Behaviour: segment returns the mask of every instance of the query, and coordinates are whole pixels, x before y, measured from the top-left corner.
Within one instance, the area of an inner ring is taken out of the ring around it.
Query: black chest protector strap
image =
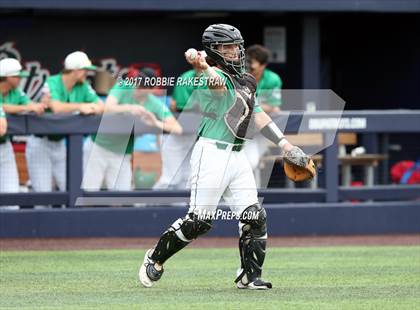
[[[254,77],[247,73],[240,77],[233,77],[228,75],[234,86],[235,94],[234,102],[224,117],[225,122],[230,131],[236,138],[245,139],[252,139],[256,132],[255,120],[253,111],[255,104],[255,95],[257,83]]]

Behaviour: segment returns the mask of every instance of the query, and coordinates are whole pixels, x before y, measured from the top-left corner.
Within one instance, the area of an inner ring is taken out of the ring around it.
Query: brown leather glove
[[[316,167],[312,159],[307,155],[298,147],[294,146],[292,150],[285,152],[283,156],[284,164],[284,170],[287,177],[295,182],[305,181],[313,178],[316,174]]]

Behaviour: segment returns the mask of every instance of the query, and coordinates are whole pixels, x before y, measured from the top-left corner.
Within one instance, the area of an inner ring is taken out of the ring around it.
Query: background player
[[[4,113],[13,114],[28,112],[33,112],[37,114],[43,113],[45,106],[42,104],[35,104],[30,102],[30,100],[24,92],[18,88],[21,78],[29,75],[27,71],[22,71],[22,67],[18,60],[11,58],[6,58],[1,60],[0,61],[0,104],[3,108],[0,112],[3,116],[2,121],[4,123],[6,122]],[[0,135],[0,192],[19,192],[19,180],[13,148],[9,136]]]
[[[88,57],[84,52],[77,51],[70,54],[65,58],[64,65],[64,69],[62,73],[48,77],[44,87],[43,102],[48,102],[49,111],[56,113],[80,113],[85,115],[92,114],[99,114],[103,112],[103,104],[88,82],[86,82],[87,71],[97,69],[92,64]],[[28,166],[28,170],[34,191],[51,191],[53,178],[60,191],[66,191],[66,152],[65,137],[60,135],[52,136],[31,136],[28,140],[26,154]]]
[[[99,132],[87,145],[85,155],[85,172],[83,182],[83,188],[87,190],[99,190],[104,180],[107,189],[124,190],[131,190],[132,173],[131,160],[133,151],[134,139],[134,135],[130,135],[127,139],[120,135],[104,134]],[[131,85],[116,83],[110,91],[105,104],[105,112],[110,113],[122,113],[127,112],[140,117],[148,124],[166,132],[171,132],[175,134],[181,134],[182,129],[166,105],[161,102],[157,97],[152,94],[153,89],[144,85],[145,78],[151,78],[150,71],[142,70],[132,69],[128,75],[138,81],[142,81],[138,87]]]
[[[257,87],[256,94],[258,102],[264,112],[271,114],[278,113],[282,102],[281,97],[282,80],[278,74],[268,69],[267,66],[271,52],[266,48],[260,45],[252,45],[247,48],[246,51],[247,64],[248,72],[254,76],[257,82]],[[260,173],[258,166],[261,158],[268,150],[267,140],[262,135],[258,134],[251,140],[246,142],[245,148],[244,150],[255,174],[258,186],[265,185],[260,183]]]
[[[236,280],[237,288],[254,289],[270,289],[272,284],[261,279],[262,268],[264,261],[267,235],[266,216],[265,210],[259,205],[255,182],[250,165],[242,149],[245,138],[251,138],[256,128],[260,129],[262,134],[285,151],[296,149],[285,138],[279,129],[255,102],[256,81],[252,75],[245,73],[245,52],[243,46],[244,41],[238,29],[230,25],[216,24],[208,27],[204,32],[202,39],[205,51],[210,58],[217,63],[217,67],[210,67],[204,58],[195,53],[186,53],[187,60],[194,68],[213,81],[200,90],[200,104],[202,111],[209,115],[213,113],[215,117],[203,116],[198,132],[199,138],[194,147],[191,159],[191,186],[190,207],[186,216],[175,221],[161,237],[155,247],[147,251],[139,272],[140,282],[148,288],[161,278],[163,271],[163,265],[170,257],[190,243],[194,239],[210,230],[212,220],[202,216],[214,212],[222,195],[235,213],[240,215],[239,229],[240,233],[239,245],[241,264]],[[308,157],[301,151],[295,154],[300,158]]]
[[[0,137],[2,137],[6,134],[7,130],[7,121],[5,112],[4,112],[2,104],[0,104]],[[1,181],[1,177],[0,179]]]
[[[6,147],[5,142],[1,142],[4,138],[7,131],[7,121],[5,112],[4,112],[2,104],[0,102],[0,192],[13,192],[13,188],[11,191],[8,187],[9,185],[7,181],[9,176],[8,172],[6,176],[7,169],[7,165],[10,165],[10,160],[9,147]],[[15,160],[11,164],[16,166]],[[17,177],[17,171],[16,174],[15,180]]]
[[[256,44],[248,47],[246,50],[247,64],[248,70],[255,78],[257,82],[257,86],[256,95],[258,99],[258,102],[262,109],[267,113],[275,113],[280,111],[280,107],[282,103],[281,98],[281,90],[283,82],[278,74],[267,68],[268,62],[271,54],[268,49],[261,45]]]
[[[162,173],[160,178],[153,188],[158,189],[170,188],[173,189],[184,189],[189,186],[188,181],[190,170],[190,166],[189,162],[191,149],[195,139],[196,134],[184,134],[182,135],[163,135],[161,144],[162,168]],[[190,101],[191,96],[196,87],[191,83],[177,83],[174,87],[171,103],[171,107],[172,111],[180,113],[184,111],[191,111],[196,103]],[[180,77],[183,81],[192,78],[198,77],[201,73],[193,69],[183,73]]]

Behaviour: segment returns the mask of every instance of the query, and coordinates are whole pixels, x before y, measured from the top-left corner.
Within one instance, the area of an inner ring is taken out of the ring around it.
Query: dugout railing
[[[296,188],[292,189],[278,188],[261,189],[258,194],[264,199],[264,203],[334,203],[342,201],[357,200],[401,201],[418,199],[420,195],[420,185],[378,185],[366,187],[349,187],[339,186],[339,170],[337,132],[351,132],[369,135],[374,146],[379,153],[384,153],[388,148],[388,135],[392,133],[420,133],[420,110],[365,110],[363,111],[346,111],[292,112],[278,115],[272,119],[287,133],[322,133],[325,141],[332,141],[330,145],[323,150],[323,167],[320,174],[322,187],[318,188]],[[67,192],[19,193],[0,193],[0,205],[20,205],[24,206],[39,205],[65,205],[75,208],[77,199],[83,198],[88,204],[90,198],[132,198],[142,202],[154,197],[165,197],[174,201],[186,201],[189,195],[188,191],[161,190],[157,191],[149,190],[135,190],[127,192],[104,191],[94,192],[84,192],[80,187],[82,176],[82,155],[83,139],[85,135],[96,133],[101,121],[101,116],[61,115],[46,114],[42,116],[26,115],[8,116],[8,134],[15,135],[23,135],[38,134],[43,135],[62,134],[67,136]],[[151,128],[129,115],[111,115],[103,117],[115,118],[115,124],[125,124],[121,126],[115,125],[109,133],[126,133],[128,124],[132,124],[135,134],[152,133],[159,133],[156,129]],[[198,114],[183,115],[181,123],[185,133],[194,133],[200,116]]]

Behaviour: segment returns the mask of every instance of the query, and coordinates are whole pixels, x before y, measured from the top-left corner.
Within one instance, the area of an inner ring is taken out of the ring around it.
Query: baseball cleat
[[[265,290],[270,289],[272,288],[272,284],[261,279],[257,278],[256,280],[247,284],[242,283],[242,281],[238,281],[237,284],[237,288],[242,289],[261,290]]]
[[[139,279],[143,286],[147,288],[152,287],[154,283],[160,279],[164,271],[164,269],[158,270],[155,268],[155,261],[152,260],[149,255],[150,255],[153,250],[154,249],[149,249],[146,253],[144,257],[144,259],[139,271]]]

